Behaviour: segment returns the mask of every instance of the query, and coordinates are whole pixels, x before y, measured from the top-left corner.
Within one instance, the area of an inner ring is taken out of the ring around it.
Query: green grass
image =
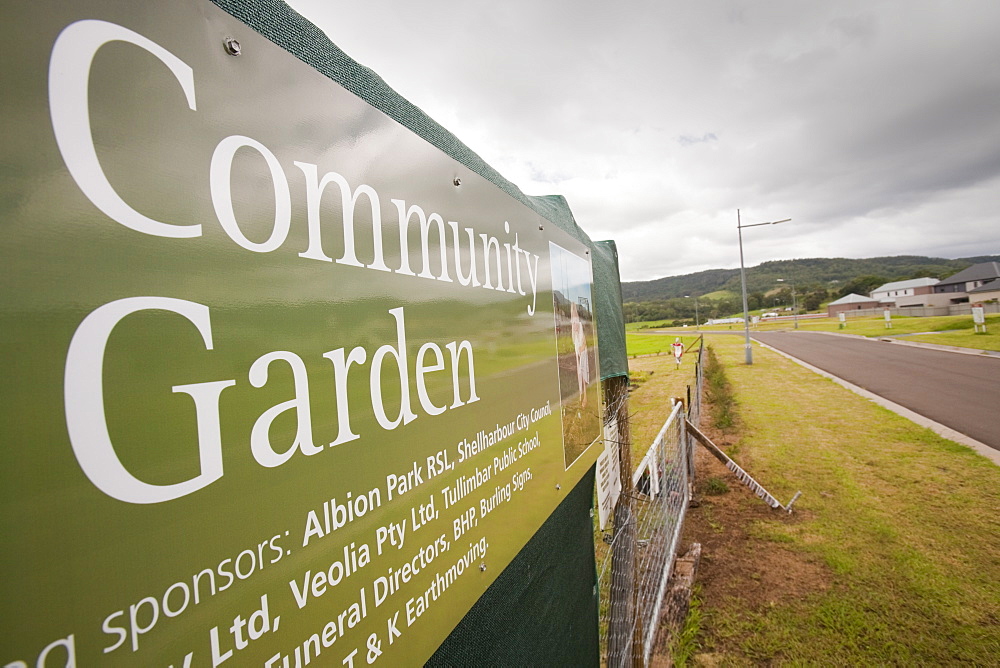
[[[966,448],[940,437],[761,347],[752,366],[742,364],[743,350],[739,337],[715,337],[712,343],[736,392],[742,426],[740,446],[755,474],[779,498],[790,498],[797,489],[803,492],[793,517],[775,513],[751,525],[755,538],[776,543],[828,571],[832,584],[801,596],[782,599],[763,609],[748,609],[735,599],[701,601],[699,651],[723,657],[723,665],[764,663],[806,665],[998,665],[1000,639],[1000,468]]]
[[[686,666],[693,657],[697,650],[697,636],[701,631],[702,619],[700,593],[700,589],[696,584],[692,592],[689,610],[683,628],[671,641],[671,655],[675,666]]]
[[[629,370],[629,385],[633,390],[636,389],[651,378],[651,374],[647,371]]]
[[[704,294],[699,296],[699,299],[706,300],[735,299],[739,298],[742,294],[733,291],[725,290],[718,290],[713,292]]]
[[[698,340],[698,336],[688,335],[679,336],[674,333],[668,335],[662,334],[638,334],[626,332],[626,348],[628,356],[655,354],[672,355],[671,346],[676,338],[680,338],[686,349]],[[697,346],[684,354],[685,356],[695,353]]]
[[[728,380],[724,366],[719,361],[712,347],[708,346],[705,356],[704,381],[704,395],[710,406],[710,417],[712,426],[726,432],[736,426],[737,416],[737,410],[733,389]]]
[[[711,477],[706,480],[704,486],[704,493],[708,495],[721,495],[729,492],[729,487],[727,482],[721,477]]]
[[[906,337],[906,340],[912,341],[993,351],[1000,351],[1000,317],[986,319],[987,333],[976,333],[972,326],[958,330],[915,336]]]
[[[626,323],[625,328],[626,332],[631,332],[664,327],[671,327],[675,319],[666,319],[664,320],[649,321]]]
[[[799,330],[836,332],[869,337],[899,337],[904,340],[972,348],[982,350],[1000,351],[1000,315],[987,315],[986,320],[988,334],[974,334],[972,316],[893,317],[891,329],[886,329],[883,317],[871,318],[847,319],[845,328],[840,330],[838,318],[799,319]],[[771,331],[793,329],[793,321],[768,321],[760,321],[751,331]],[[742,324],[701,326],[701,330],[708,331],[742,331]],[[685,331],[679,328],[667,331],[668,335]]]
[[[973,321],[971,316],[934,316],[930,317],[892,317],[892,328],[886,328],[883,317],[851,319],[847,318],[844,330],[839,330],[839,320],[835,318],[828,318],[805,321],[800,320],[800,329],[819,331],[837,331],[871,337],[927,332],[973,330]],[[767,329],[788,328],[791,323],[768,323]],[[987,316],[987,322],[1000,326],[1000,315]]]
[[[649,448],[670,413],[672,397],[686,399],[688,386],[694,384],[695,363],[697,351],[695,347],[683,356],[681,367],[677,368],[672,357],[668,355],[639,357],[629,360],[630,376],[640,381],[630,394],[630,405],[633,469]]]

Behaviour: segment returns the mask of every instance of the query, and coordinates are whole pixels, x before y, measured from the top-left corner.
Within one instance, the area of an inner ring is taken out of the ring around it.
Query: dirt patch
[[[711,610],[722,607],[743,609],[750,613],[759,613],[781,603],[800,599],[814,592],[825,591],[832,586],[832,575],[826,566],[806,554],[789,549],[779,540],[768,537],[766,527],[778,524],[794,524],[808,519],[808,512],[797,510],[791,514],[770,508],[746,487],[717,459],[701,446],[696,446],[696,479],[694,500],[685,520],[679,552],[684,553],[694,541],[702,545],[702,555],[695,579],[704,612],[709,615],[700,622],[699,646],[716,654],[695,656],[695,664],[703,664],[706,657],[740,656],[741,652],[732,640],[715,635],[711,625]],[[720,431],[707,425],[701,430],[753,476],[753,461],[739,451],[739,434],[734,430]],[[660,639],[660,652],[666,638],[665,632]],[[765,488],[767,480],[758,480]]]
[[[807,519],[804,513],[796,511],[790,515],[781,510],[772,509],[754,495],[720,462],[700,447],[696,457],[697,479],[695,489],[696,506],[689,509],[682,536],[682,550],[695,541],[702,544],[702,557],[696,580],[701,587],[701,597],[706,607],[711,608],[714,602],[729,598],[737,599],[744,609],[759,611],[785,600],[801,598],[811,592],[826,590],[832,583],[831,575],[825,566],[814,562],[801,553],[787,549],[780,542],[756,535],[753,528],[760,523],[796,523]],[[721,479],[727,483],[729,491],[722,494],[706,494],[706,480]],[[752,473],[752,466],[740,463],[746,468]]]

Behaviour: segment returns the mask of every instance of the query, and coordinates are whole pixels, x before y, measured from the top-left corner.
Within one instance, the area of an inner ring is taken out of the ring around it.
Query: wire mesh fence
[[[615,667],[650,663],[665,596],[690,498],[693,479],[693,441],[688,438],[684,422],[686,418],[698,425],[701,410],[702,350],[699,346],[695,368],[694,386],[688,388],[687,411],[682,401],[674,401],[668,418],[631,476],[631,490],[624,490],[615,509],[614,531],[604,536],[606,545],[598,549],[599,565],[598,577],[601,596],[600,620],[602,663]]]

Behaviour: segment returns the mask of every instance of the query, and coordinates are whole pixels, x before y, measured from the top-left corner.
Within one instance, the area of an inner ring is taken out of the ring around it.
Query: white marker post
[[[621,490],[618,425],[616,417],[612,416],[604,426],[604,440],[605,448],[598,457],[596,481],[600,529],[603,531],[608,525],[608,521],[613,515],[613,510],[618,500]]]
[[[975,304],[972,308],[972,312],[974,324],[974,329],[975,333],[987,333],[985,321],[985,313],[982,304]]]
[[[884,309],[885,329],[892,329],[891,316],[891,311],[888,309]]]

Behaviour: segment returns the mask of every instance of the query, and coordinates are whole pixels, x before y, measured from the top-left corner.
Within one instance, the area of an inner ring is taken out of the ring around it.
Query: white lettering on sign
[[[219,397],[223,390],[238,383],[233,379],[177,385],[171,391],[187,394],[194,400],[201,474],[182,482],[165,485],[148,484],[133,476],[120,461],[110,438],[104,406],[103,370],[107,344],[112,332],[127,315],[143,311],[163,311],[180,315],[196,326],[209,352],[213,347],[209,308],[196,302],[163,297],[132,297],[112,302],[96,309],[83,320],[70,342],[65,369],[64,397],[67,427],[73,451],[85,474],[96,487],[117,500],[140,504],[157,503],[179,498],[205,487],[223,476]],[[305,363],[295,352],[274,350],[259,357],[249,366],[248,379],[253,388],[266,386],[270,364],[282,361],[292,369],[295,396],[266,410],[253,424],[250,451],[259,465],[270,468],[281,466],[299,452],[308,457],[324,451],[314,443],[310,414],[309,385]],[[370,358],[369,383],[371,408],[381,428],[391,431],[418,418],[411,408],[404,307],[389,310],[396,323],[396,343],[381,345]],[[429,416],[478,401],[473,350],[469,341],[447,342],[452,380],[452,403],[444,409],[433,404],[422,378],[429,372],[446,370],[441,347],[427,342],[439,362],[432,367],[424,366],[419,352],[415,369],[421,406]],[[361,437],[351,430],[348,386],[350,365],[362,366],[368,357],[364,348],[355,347],[345,359],[343,347],[322,355],[334,361],[333,387],[338,408],[338,436],[328,447]],[[295,411],[297,427],[293,442],[284,446],[270,442],[270,424],[285,411]],[[383,397],[383,366],[389,357],[395,369],[386,374],[398,381],[400,408],[397,417],[387,417]],[[466,368],[467,384],[462,388],[460,369]]]
[[[206,306],[183,300],[159,297],[135,297],[115,301],[100,307],[88,315],[77,329],[70,343],[65,366],[64,398],[67,427],[71,444],[82,469],[93,484],[113,498],[133,503],[156,503],[185,496],[223,477],[223,467],[219,412],[219,396],[224,389],[235,384],[235,379],[174,386],[172,392],[189,394],[195,402],[201,473],[188,480],[168,485],[155,485],[139,481],[121,464],[109,435],[104,406],[103,369],[106,346],[112,331],[121,320],[132,313],[149,310],[163,310],[181,315],[196,326],[208,351],[213,349],[209,310]]]
[[[518,232],[511,233],[509,221],[504,221],[504,239],[463,227],[469,245],[462,247],[459,223],[450,220],[452,253],[449,257],[445,218],[401,198],[389,198],[396,210],[399,233],[399,266],[393,270],[385,263],[380,194],[371,186],[362,184],[353,189],[344,176],[329,170],[320,177],[320,167],[310,162],[295,160],[294,164],[305,176],[308,246],[298,257],[332,263],[323,246],[322,199],[328,185],[336,183],[340,202],[340,221],[344,246],[343,255],[335,261],[342,265],[453,283],[452,271],[461,285],[527,296],[530,287],[531,300],[525,310],[533,317],[537,303],[539,256],[521,247]],[[184,225],[154,220],[131,207],[117,193],[101,167],[94,144],[89,115],[89,79],[94,56],[103,45],[116,41],[128,42],[152,54],[169,69],[184,91],[189,109],[196,110],[193,69],[163,47],[129,29],[101,20],[82,20],[65,27],[53,46],[49,70],[49,95],[50,113],[57,145],[71,175],[87,198],[112,220],[140,233],[167,238],[202,237],[201,224]],[[273,252],[283,247],[291,228],[291,193],[288,180],[277,156],[258,140],[240,135],[222,137],[213,153],[209,170],[209,187],[215,214],[224,232],[241,248],[258,253]],[[264,158],[271,178],[275,197],[274,224],[268,240],[254,243],[243,234],[234,211],[232,195],[232,163],[239,150],[253,150]],[[367,202],[371,212],[373,261],[367,265],[358,260],[355,235],[354,212],[362,196]],[[411,221],[416,221],[420,238],[421,271],[417,274],[411,266],[409,235]],[[431,261],[431,230],[437,233],[440,270],[435,276]],[[469,270],[463,272],[463,259],[468,260]]]
[[[397,196],[390,198],[399,231],[397,268],[387,265],[383,235],[382,196],[370,184],[351,185],[344,176],[306,161],[291,161],[304,175],[307,247],[297,258],[444,282],[523,296],[529,317],[536,313],[540,256],[521,247],[519,234],[504,220],[501,235],[483,234]],[[250,428],[250,450],[258,465],[277,468],[297,455],[314,456],[331,447],[361,438],[352,428],[348,387],[367,363],[371,411],[380,428],[389,431],[416,420],[419,414],[434,416],[479,400],[476,388],[473,347],[469,341],[427,342],[418,347],[412,365],[408,351],[403,307],[388,310],[395,322],[396,340],[369,351],[362,347],[333,349],[321,355],[331,361],[337,418],[337,436],[325,446],[316,442],[310,411],[310,385],[305,362],[297,353],[283,349],[264,354],[249,364],[247,379],[254,389],[267,385],[272,365],[287,365],[293,380],[293,396],[265,410]],[[171,391],[192,397],[200,466],[198,475],[172,484],[150,484],[134,476],[118,457],[110,436],[104,406],[103,364],[111,332],[129,315],[145,310],[177,314],[195,325],[208,351],[213,349],[209,307],[195,302],[163,296],[140,296],[117,300],[96,309],[82,321],[72,339],[66,359],[64,401],[70,442],[82,469],[93,484],[113,498],[132,503],[160,503],[200,490],[223,476],[219,395],[237,382],[236,378],[177,385]],[[110,219],[141,234],[172,239],[201,238],[203,225],[156,220],[132,207],[118,193],[101,167],[91,128],[89,86],[96,53],[109,42],[127,42],[151,54],[170,71],[184,94],[189,110],[197,112],[194,72],[180,57],[134,31],[106,21],[84,20],[68,25],[54,42],[49,65],[49,110],[57,145],[69,172],[85,196]],[[248,136],[233,134],[219,139],[207,170],[209,192],[216,217],[224,233],[239,247],[257,254],[281,250],[290,236],[292,191],[281,161],[267,146]],[[233,162],[239,151],[254,151],[264,159],[274,191],[273,225],[267,240],[253,241],[244,234],[233,205]],[[363,199],[370,215],[373,233],[358,236],[371,246],[360,250],[373,258],[368,265],[359,260],[354,211]],[[270,426],[286,413],[294,417],[296,427],[291,442],[273,443]],[[345,248],[336,261],[324,251],[323,235],[339,223]],[[451,370],[452,396],[432,396],[427,378]],[[383,401],[383,375],[399,401],[397,413],[390,416]],[[324,221],[323,196],[333,183],[339,204]],[[411,402],[411,378],[417,392]],[[419,249],[409,246],[419,236]]]
[[[180,84],[191,110],[196,110],[193,69],[162,47],[135,32],[105,21],[83,20],[70,25],[61,32],[53,47],[49,71],[49,101],[51,118],[57,145],[71,175],[88,199],[112,220],[141,233],[170,238],[188,238],[202,236],[201,224],[177,225],[154,220],[136,211],[122,200],[109,182],[100,165],[94,145],[89,114],[89,91],[90,70],[96,52],[107,42],[122,41],[136,45],[152,54],[167,66]]]
[[[269,252],[281,247],[289,233],[291,217],[291,201],[288,183],[276,156],[262,144],[251,138],[237,135],[225,138],[217,145],[211,161],[210,172],[211,195],[217,218],[229,237],[241,247],[259,253]],[[266,241],[259,243],[252,242],[243,234],[235,217],[231,189],[231,166],[237,150],[245,147],[252,148],[264,157],[273,182],[275,201],[275,216],[272,234]]]

